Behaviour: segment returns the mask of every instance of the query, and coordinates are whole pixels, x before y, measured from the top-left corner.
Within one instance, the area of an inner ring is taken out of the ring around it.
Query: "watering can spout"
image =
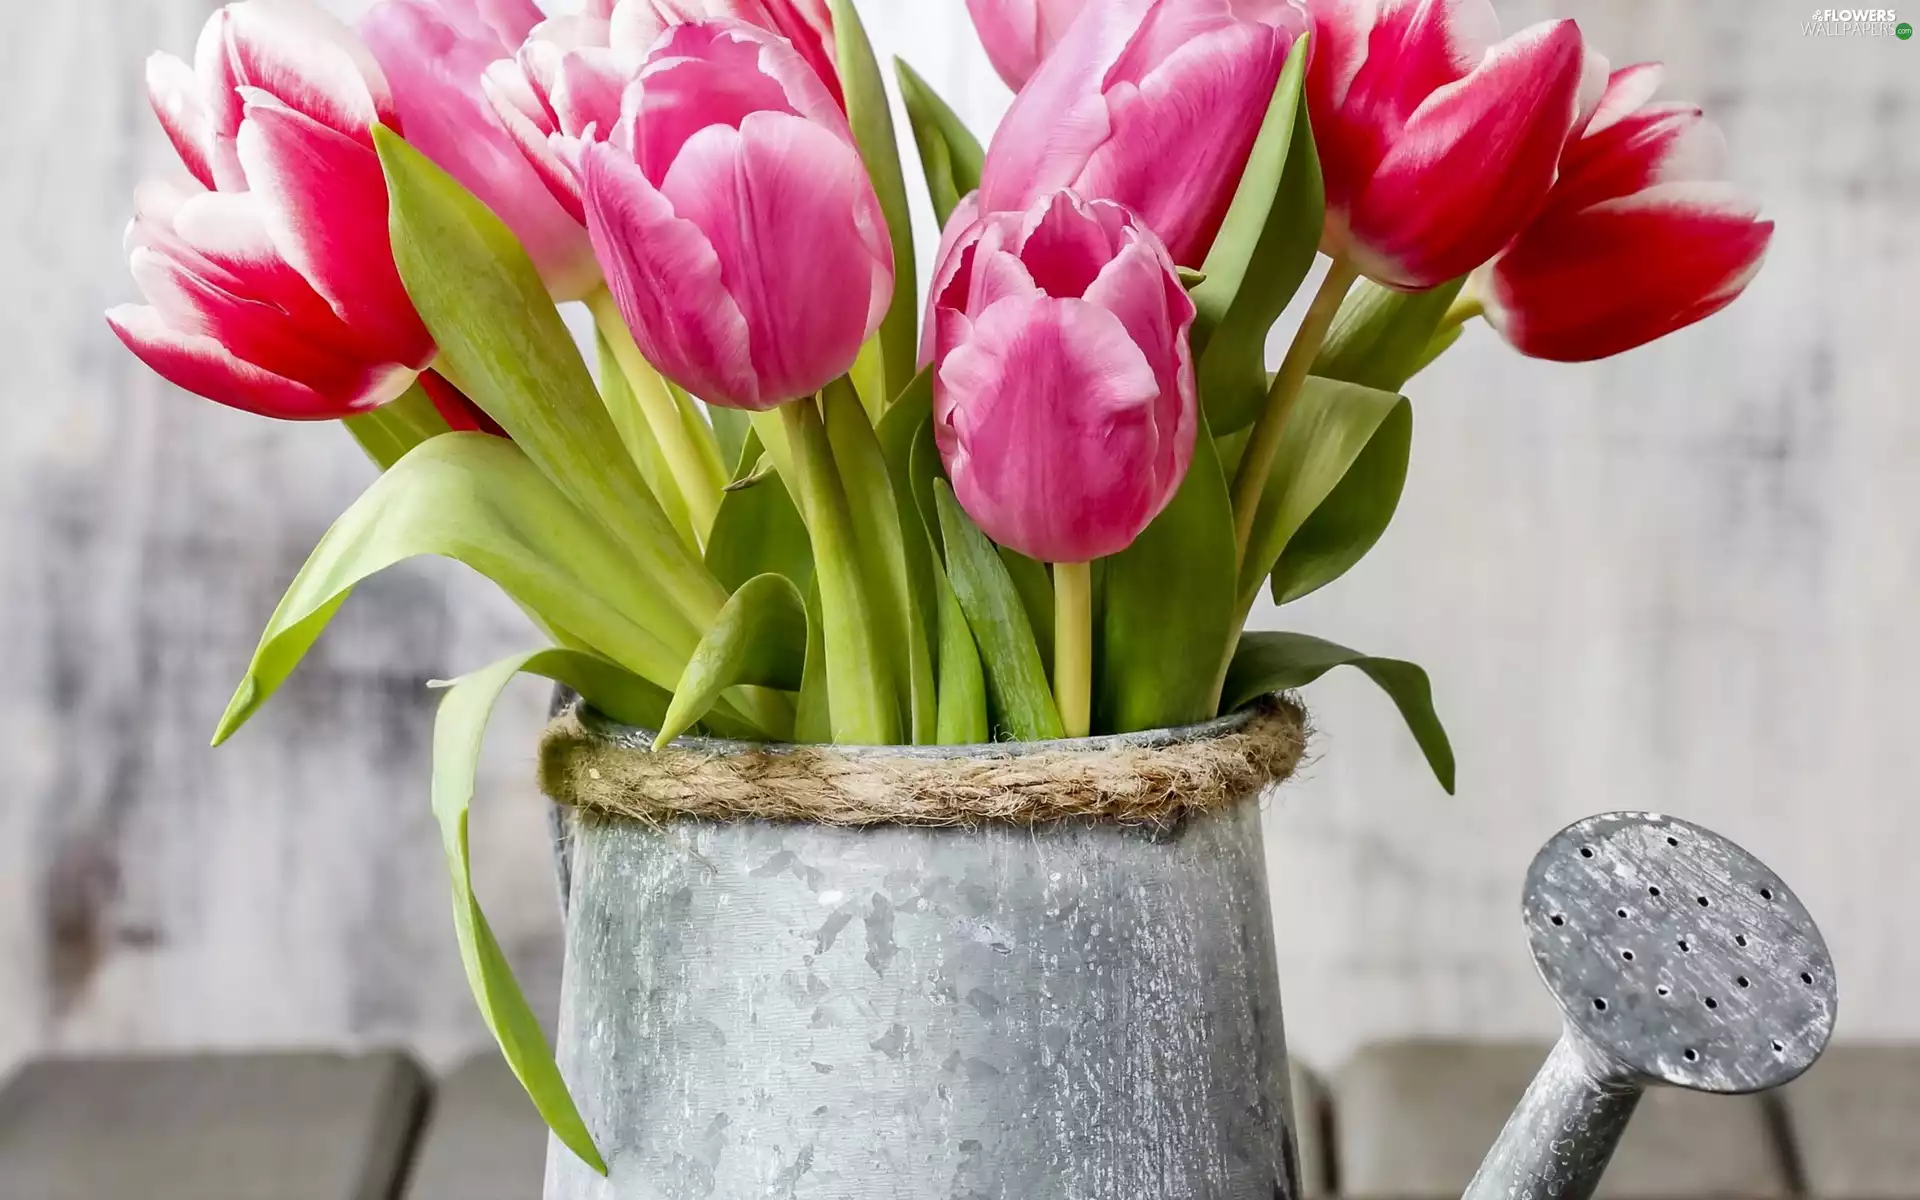
[[[1523,909],[1537,968],[1566,1018],[1563,1033],[1465,1192],[1465,1200],[1586,1200],[1593,1195],[1646,1086],[1657,1084],[1726,1095],[1776,1088],[1801,1074],[1823,1051],[1832,1031],[1836,1002],[1832,963],[1814,921],[1782,881],[1749,853],[1706,829],[1656,814],[1616,812],[1580,821],[1549,840],[1529,869]]]

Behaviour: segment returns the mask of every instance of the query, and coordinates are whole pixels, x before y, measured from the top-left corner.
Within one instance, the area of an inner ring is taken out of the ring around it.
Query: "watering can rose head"
[[[544,16],[531,0],[382,0],[362,17],[358,29],[392,85],[395,110],[407,140],[488,203],[514,231],[556,299],[580,299],[599,284],[599,274],[585,230],[555,198],[523,155],[484,93],[481,79],[491,63],[518,50]]]
[[[170,382],[224,404],[286,419],[326,419],[366,411],[400,395],[433,357],[434,345],[398,278],[389,241],[385,184],[369,131],[375,122],[397,123],[395,100],[381,69],[351,30],[316,8],[283,0],[248,0],[217,12],[203,29],[193,65],[160,53],[147,64],[152,107],[193,180],[190,185],[151,182],[141,186],[127,237],[131,270],[147,304],[119,306],[107,314],[111,327],[136,355]]]
[[[1124,550],[1166,506],[1180,486],[1192,456],[1198,424],[1195,378],[1188,337],[1195,311],[1164,245],[1133,215],[1111,202],[1087,201],[1063,189],[1023,213],[997,213],[959,229],[946,248],[933,283],[930,342],[935,365],[933,424],[939,449],[958,501],[994,541],[1042,561],[1080,563]]]
[[[1070,187],[1084,198],[1111,200],[1132,210],[1182,265],[1199,267],[1221,226],[1273,96],[1274,89],[1291,44],[1306,28],[1306,14],[1287,0],[1102,0],[1086,9],[1021,90],[991,143],[982,169],[980,195],[983,212],[1022,211],[1059,188]]]
[[[1570,141],[1560,161],[1559,177],[1539,214],[1499,256],[1478,271],[1469,285],[1491,324],[1525,355],[1564,361],[1584,361],[1621,353],[1711,315],[1733,301],[1758,271],[1773,230],[1750,197],[1720,179],[1726,146],[1717,128],[1696,105],[1652,102],[1661,77],[1659,64],[1634,65],[1611,73],[1604,94]]]
[[[766,409],[816,391],[847,371],[893,299],[893,259],[886,224],[842,110],[817,74],[785,39],[735,20],[674,26],[624,79],[606,60],[575,53],[560,58],[550,96],[559,124],[548,145],[581,209],[610,290],[643,355],[662,373],[705,400],[735,408]]]
[[[1543,22],[1502,40],[1489,0],[1311,0],[1315,40],[1306,93],[1325,186],[1326,222],[1322,248],[1382,284],[1406,290],[1424,290],[1463,275],[1497,253],[1539,209],[1555,179],[1557,159],[1576,116],[1586,60],[1582,36],[1572,20]],[[1587,82],[1597,94],[1600,77],[1588,75]]]

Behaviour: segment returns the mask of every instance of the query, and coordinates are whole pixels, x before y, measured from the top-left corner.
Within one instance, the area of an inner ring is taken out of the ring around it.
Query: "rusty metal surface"
[[[1811,916],[1778,876],[1739,846],[1697,825],[1656,814],[1627,812],[1588,817],[1560,832],[1540,851],[1528,873],[1522,909],[1538,971],[1565,1015],[1566,1030],[1467,1190],[1467,1200],[1583,1200],[1592,1195],[1646,1085],[1662,1084],[1711,1093],[1744,1094],[1776,1087],[1797,1077],[1821,1055],[1832,1033],[1837,1000],[1832,962]]]
[[[570,815],[570,904],[558,1050],[562,1066],[612,1169],[603,1180],[558,1148],[549,1153],[546,1200],[681,1200],[693,1197],[795,1196],[856,1200],[1292,1200],[1297,1195],[1287,1068],[1257,804],[1250,803],[1164,831],[1078,823],[1034,829],[829,828],[794,824],[677,822],[661,827]]]

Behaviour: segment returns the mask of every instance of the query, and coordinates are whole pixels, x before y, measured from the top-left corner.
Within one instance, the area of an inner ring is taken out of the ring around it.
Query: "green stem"
[[[798,486],[796,497],[812,541],[820,597],[826,662],[828,702],[834,743],[886,746],[900,742],[900,709],[879,651],[874,602],[860,574],[849,502],[839,479],[823,419],[813,398],[804,398],[781,406],[780,413]]]
[[[1345,257],[1336,257],[1310,304],[1270,388],[1265,405],[1255,423],[1235,476],[1232,493],[1239,560],[1244,563],[1256,514],[1287,422],[1306,378],[1348,290],[1358,276],[1357,268]]]
[[[1435,332],[1436,337],[1474,318],[1484,315],[1484,303],[1474,290],[1470,282],[1457,296],[1443,315]]]
[[[1066,738],[1087,737],[1091,730],[1092,629],[1092,589],[1090,563],[1054,563],[1052,571],[1055,594],[1055,623],[1053,691]]]
[[[698,536],[704,541],[711,529],[727,479],[725,467],[709,435],[705,445],[697,438],[666,384],[640,352],[609,291],[603,286],[585,300],[623,373],[685,503]]]

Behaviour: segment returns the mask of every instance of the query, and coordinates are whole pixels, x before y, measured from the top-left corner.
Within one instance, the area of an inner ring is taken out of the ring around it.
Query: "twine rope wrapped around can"
[[[838,826],[886,824],[949,826],[991,822],[1028,825],[1071,819],[1162,825],[1254,798],[1295,771],[1309,736],[1303,709],[1289,698],[1275,696],[1209,724],[1151,734],[965,748],[750,745],[689,738],[652,753],[643,734],[604,721],[575,701],[551,721],[540,748],[540,778],[547,796],[575,808],[654,824],[673,819],[796,821]]]

